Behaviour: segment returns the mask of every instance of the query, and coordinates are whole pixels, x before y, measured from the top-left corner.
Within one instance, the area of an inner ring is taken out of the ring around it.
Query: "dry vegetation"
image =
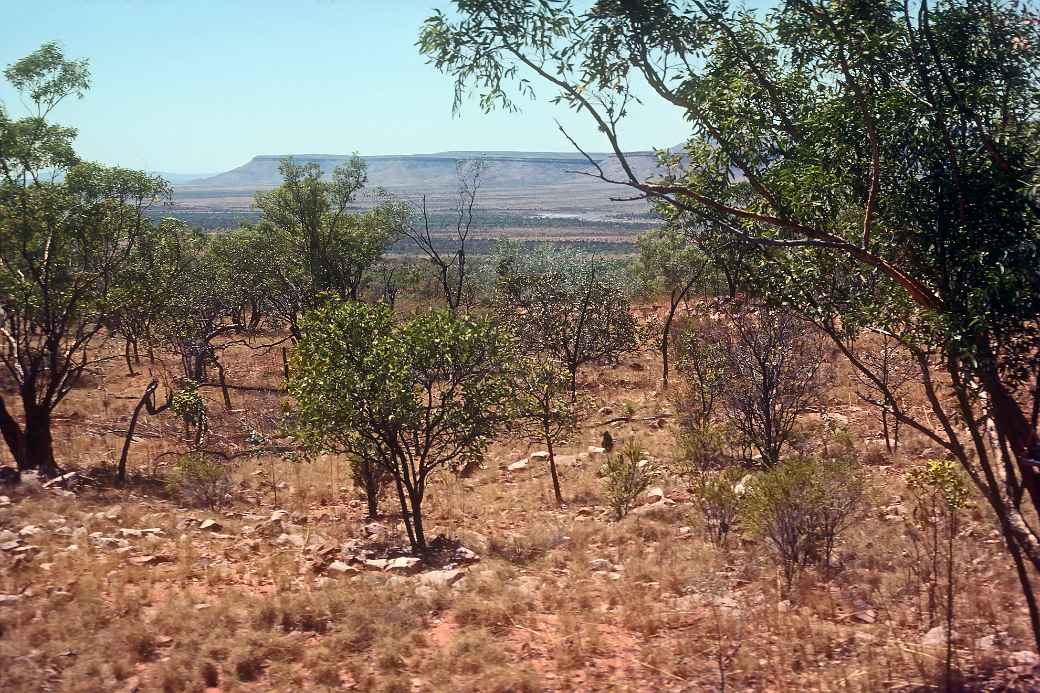
[[[0,649],[0,669],[4,691],[189,690],[530,691],[553,690],[926,690],[942,678],[943,640],[936,640],[904,476],[911,465],[936,453],[909,433],[896,456],[885,453],[874,413],[858,406],[847,371],[838,359],[826,398],[829,420],[849,432],[838,436],[868,465],[870,502],[840,543],[830,568],[804,570],[789,592],[762,543],[737,530],[721,548],[713,545],[683,483],[666,473],[657,480],[668,502],[651,493],[624,521],[613,522],[589,448],[609,429],[617,443],[635,439],[665,466],[675,453],[675,406],[657,389],[658,367],[651,353],[621,365],[583,369],[580,383],[598,408],[559,457],[566,507],[558,510],[543,462],[512,473],[505,467],[532,452],[503,437],[473,478],[440,477],[429,494],[428,535],[445,537],[426,563],[406,570],[382,569],[381,560],[403,554],[406,544],[388,495],[378,524],[366,519],[364,499],[341,460],[289,461],[277,455],[235,456],[257,447],[256,431],[277,442],[281,384],[281,355],[237,347],[226,355],[234,410],[223,412],[219,389],[206,389],[212,420],[207,447],[229,452],[230,495],[217,509],[185,507],[164,483],[185,447],[180,422],[170,413],[144,419],[130,454],[132,481],[121,489],[109,481],[131,410],[149,375],[127,376],[118,359],[71,395],[55,431],[60,464],[83,473],[69,490],[29,483],[6,490],[0,507]],[[1028,620],[1001,538],[984,509],[970,510],[957,538],[956,663],[967,689],[1035,690]],[[828,439],[819,415],[806,415],[799,425],[803,442]]]

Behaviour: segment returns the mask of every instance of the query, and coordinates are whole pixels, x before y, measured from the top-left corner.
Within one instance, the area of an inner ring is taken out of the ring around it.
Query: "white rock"
[[[734,487],[734,491],[738,497],[746,494],[753,479],[753,475],[749,474],[743,477]]]
[[[351,575],[359,573],[357,569],[341,561],[334,561],[327,568],[328,572],[340,575]]]
[[[389,560],[385,569],[389,571],[402,572],[411,572],[420,564],[420,558],[403,556]]]
[[[479,560],[479,555],[464,546],[459,546],[453,553],[453,557],[456,561],[465,562],[471,562]]]
[[[367,559],[363,561],[365,566],[371,568],[378,570],[384,570],[389,562],[387,559]]]
[[[216,532],[220,531],[223,527],[220,523],[215,520],[211,518],[208,518],[199,525],[199,529],[203,530],[207,530]]]
[[[591,456],[593,456],[605,454],[606,450],[602,447],[592,446],[588,446],[587,453]]]
[[[653,487],[646,491],[643,497],[645,503],[652,503],[657,502],[665,498],[665,494],[663,488],[659,487]]]
[[[4,507],[10,505],[11,503],[10,499],[8,496],[0,495],[0,507]]]
[[[0,605],[10,604],[14,604],[20,601],[20,595],[0,594]]]
[[[27,537],[36,535],[42,533],[44,530],[37,526],[33,525],[27,525],[20,530],[19,534],[23,537]]]
[[[0,543],[5,543],[13,541],[17,541],[18,535],[11,531],[6,529],[4,530],[0,530]]]
[[[507,471],[514,472],[524,470],[528,468],[528,463],[527,459],[522,459],[507,466]]]
[[[418,576],[418,580],[425,585],[432,587],[449,587],[455,584],[464,577],[465,572],[460,569],[452,569],[448,570],[436,570],[423,573]]]
[[[1011,653],[1010,659],[1014,664],[1021,665],[1027,665],[1031,666],[1036,664],[1040,658],[1035,652],[1024,650]]]
[[[613,564],[609,560],[601,558],[591,560],[589,564],[591,570],[598,571],[613,571]]]
[[[930,647],[943,646],[946,642],[946,627],[941,625],[932,628],[923,636],[920,642],[922,646]]]
[[[996,635],[988,635],[976,640],[975,644],[977,649],[982,650],[993,650],[996,646]]]
[[[534,461],[548,461],[550,456],[548,451],[537,451],[529,455],[529,460]]]

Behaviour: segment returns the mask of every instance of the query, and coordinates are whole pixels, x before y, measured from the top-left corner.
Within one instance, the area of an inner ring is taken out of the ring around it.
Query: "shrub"
[[[726,429],[721,425],[704,422],[697,422],[681,428],[677,438],[679,449],[679,459],[675,465],[676,473],[691,480],[708,471],[721,469],[726,464]]]
[[[865,485],[861,472],[851,463],[840,460],[819,460],[811,458],[795,458],[758,474],[749,486],[743,500],[742,516],[749,529],[764,538],[774,553],[789,587],[800,568],[815,561],[829,562],[832,549],[838,537],[846,529],[862,501]]]
[[[725,543],[727,536],[739,517],[741,498],[736,490],[736,486],[745,473],[741,468],[730,468],[725,470],[701,472],[690,479],[695,501],[703,517],[709,540],[716,546],[721,546]]]
[[[655,474],[654,465],[645,459],[643,450],[630,440],[619,453],[608,456],[602,467],[606,495],[610,506],[618,520],[622,519],[633,507],[637,498],[648,488]]]
[[[194,451],[179,458],[173,470],[169,472],[165,480],[166,489],[173,495],[183,500],[186,504],[213,508],[223,503],[231,488],[231,480],[227,466],[210,456]]]

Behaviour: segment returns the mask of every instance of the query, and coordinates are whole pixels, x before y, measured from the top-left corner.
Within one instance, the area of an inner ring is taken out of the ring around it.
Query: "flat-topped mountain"
[[[440,192],[456,187],[456,164],[465,160],[484,159],[488,165],[482,177],[483,187],[494,189],[554,186],[586,182],[588,177],[575,172],[593,170],[588,161],[581,153],[569,152],[450,151],[430,154],[362,156],[368,165],[369,185],[403,193]],[[179,187],[218,189],[260,189],[277,186],[281,181],[278,165],[287,155],[258,155],[243,165],[216,175],[182,183]],[[299,163],[317,163],[326,175],[336,167],[349,161],[351,155],[313,154],[296,154],[291,157]],[[652,174],[656,164],[653,152],[633,152],[627,156],[640,173]],[[617,169],[611,164],[616,158],[604,152],[589,155],[608,169]]]

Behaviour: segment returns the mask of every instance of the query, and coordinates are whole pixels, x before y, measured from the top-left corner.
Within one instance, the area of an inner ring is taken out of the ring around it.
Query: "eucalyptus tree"
[[[637,239],[640,254],[635,270],[651,288],[667,292],[669,303],[661,331],[660,350],[662,366],[662,385],[667,390],[669,383],[669,359],[671,331],[677,312],[708,272],[709,260],[688,238],[684,231],[674,225],[666,225],[641,236]]]
[[[929,437],[961,463],[996,514],[1022,584],[1039,644],[1040,618],[1023,557],[1040,570],[1040,537],[1034,516],[1040,504],[1037,372],[1040,367],[1040,207],[1034,195],[1038,183],[1037,108],[1040,103],[1038,17],[1028,4],[1006,0],[985,3],[972,0],[831,3],[820,0],[786,0],[761,13],[710,0],[628,2],[605,0],[587,8],[528,0],[459,0],[454,14],[437,13],[425,23],[418,45],[434,64],[456,79],[456,106],[475,87],[485,108],[515,107],[511,86],[533,96],[535,79],[561,100],[592,118],[619,159],[623,174],[613,181],[670,208],[698,217],[717,216],[731,234],[760,248],[759,274],[774,296],[828,327],[840,347],[866,329],[893,334],[908,326],[906,345],[915,354],[937,428],[899,406],[895,417]],[[642,180],[625,158],[620,132],[637,78],[692,124],[681,157],[661,154],[671,174],[653,181]],[[952,387],[953,400],[937,397],[938,379]],[[869,377],[870,367],[849,351],[851,363]],[[966,436],[949,423],[956,418],[968,423]]]
[[[524,359],[517,370],[517,381],[515,385],[516,407],[511,426],[518,433],[539,444],[545,444],[548,455],[548,464],[556,502],[560,505],[564,504],[556,461],[557,446],[578,429],[579,408],[569,395],[569,375],[563,364],[553,359],[536,356]]]
[[[494,299],[495,311],[502,322],[511,326],[526,353],[551,355],[567,370],[572,401],[577,397],[577,372],[582,365],[596,361],[614,362],[636,349],[640,332],[631,311],[629,279],[618,266],[574,250],[546,245],[534,251],[521,250],[517,244],[499,245],[493,264],[497,273]]]
[[[9,405],[9,395],[0,398],[0,431],[20,469],[38,469],[45,474],[57,473],[51,428],[52,415],[80,378],[105,358],[96,343],[110,334],[105,328],[119,307],[119,277],[130,262],[140,238],[150,229],[144,210],[167,195],[167,186],[161,179],[125,169],[82,162],[74,152],[75,129],[48,122],[47,117],[59,103],[70,96],[83,96],[90,84],[86,61],[67,60],[58,45],[49,43],[5,69],[4,76],[28,106],[31,114],[15,119],[0,105],[0,362],[16,388],[24,419],[20,425]]]
[[[397,236],[404,219],[403,205],[382,193],[377,193],[383,198],[375,208],[363,213],[356,208],[367,180],[367,166],[360,157],[354,156],[347,164],[336,167],[327,179],[318,163],[298,164],[290,157],[281,162],[282,185],[272,191],[256,193],[255,204],[261,211],[263,228],[274,232],[280,237],[273,243],[286,254],[280,262],[290,268],[288,286],[295,286],[301,274],[308,284],[300,289],[304,306],[310,305],[320,294],[327,293],[353,300],[358,299],[364,273],[381,258],[386,247]]]
[[[454,229],[437,229],[425,195],[418,209],[412,211],[401,232],[413,242],[434,268],[436,279],[447,307],[453,313],[458,312],[468,300],[469,278],[467,264],[467,243],[474,224],[479,190],[481,186],[481,176],[488,166],[485,160],[458,161],[456,168],[457,184],[455,206],[452,215]]]
[[[422,509],[424,495],[433,474],[443,468],[480,459],[494,435],[504,427],[512,410],[512,339],[488,319],[452,315],[446,311],[425,312],[403,324],[396,322],[392,310],[383,304],[331,301],[308,312],[293,360],[289,389],[296,403],[293,415],[296,436],[307,451],[338,453],[379,465],[393,478],[410,544],[415,552],[427,550]]]

